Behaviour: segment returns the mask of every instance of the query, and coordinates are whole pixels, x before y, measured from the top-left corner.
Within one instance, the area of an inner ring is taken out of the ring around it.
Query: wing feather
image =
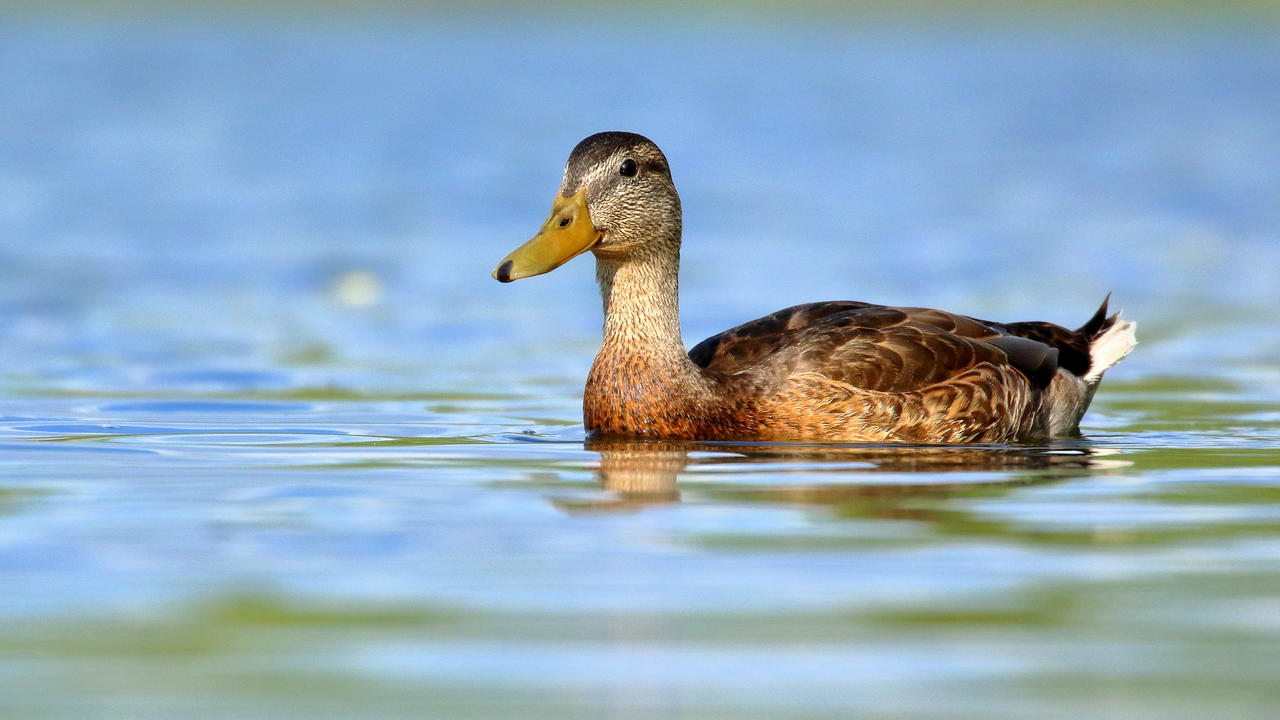
[[[894,393],[917,390],[953,379],[982,364],[1019,370],[1034,386],[1046,387],[1058,369],[1059,346],[1074,349],[1075,332],[1047,323],[1022,323],[1006,326],[929,308],[898,308],[847,301],[796,305],[705,339],[688,352],[692,361],[703,368],[731,375],[748,372],[767,362],[772,371],[783,365],[788,376],[820,376],[861,389]]]

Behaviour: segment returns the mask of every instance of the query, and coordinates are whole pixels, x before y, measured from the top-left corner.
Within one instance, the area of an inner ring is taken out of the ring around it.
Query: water
[[[9,15],[0,28],[0,358],[0,716],[17,718],[596,717],[1269,717],[1280,696],[1280,313],[1280,123],[1280,54],[1271,23],[1237,19],[1017,20],[680,15],[677,25],[617,14],[320,16],[271,15],[159,17]],[[666,150],[686,209],[682,318],[688,342],[795,302],[840,298],[935,306],[996,319],[1083,323],[1106,292],[1139,323],[1140,347],[1108,377],[1084,424],[1087,438],[1044,447],[924,448],[584,443],[579,393],[599,335],[599,307],[587,257],[544,277],[500,287],[487,272],[542,223],[571,145],[602,128],[643,131]]]

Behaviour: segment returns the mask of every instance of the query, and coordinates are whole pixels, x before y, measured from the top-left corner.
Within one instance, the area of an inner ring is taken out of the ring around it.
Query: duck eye
[[[619,172],[622,176],[631,177],[636,175],[638,171],[637,165],[633,159],[628,158],[622,162],[619,168]]]

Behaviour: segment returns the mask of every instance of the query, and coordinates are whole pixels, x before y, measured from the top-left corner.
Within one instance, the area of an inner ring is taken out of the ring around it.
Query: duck
[[[686,350],[680,330],[678,288],[683,211],[666,156],[653,141],[637,133],[612,131],[589,135],[571,150],[549,217],[535,235],[500,261],[491,275],[503,284],[547,273],[589,250],[594,256],[604,315],[602,343],[588,373],[583,396],[583,423],[588,436],[670,440],[948,444],[1039,442],[1080,435],[1079,425],[1104,374],[1136,346],[1136,324],[1108,311],[1109,294],[1091,318],[1075,330],[1041,321],[1000,323],[929,308],[888,306],[856,301],[824,301],[789,307],[714,335]]]

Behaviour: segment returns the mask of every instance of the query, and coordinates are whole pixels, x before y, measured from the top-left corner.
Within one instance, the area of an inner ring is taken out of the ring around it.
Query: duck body
[[[791,307],[708,338],[690,350],[686,360],[700,372],[683,374],[678,367],[654,364],[622,344],[605,345],[594,363],[584,395],[584,422],[589,431],[609,435],[648,435],[667,438],[731,440],[952,443],[1030,441],[1075,434],[1097,383],[1086,380],[1093,362],[1087,354],[1090,342],[1113,326],[1117,319],[1105,317],[1105,305],[1086,326],[1074,331],[1047,323],[998,324],[932,309],[889,307],[858,302],[834,301]]]
[[[1106,300],[1090,320],[1075,331],[1044,322],[997,323],[937,310],[837,301],[796,305],[717,334],[685,351],[679,329],[677,292],[681,222],[680,206],[664,155],[650,140],[631,133],[601,133],[585,139],[571,154],[553,211],[542,231],[501,263],[493,276],[508,281],[548,271],[587,249],[595,253],[605,319],[602,345],[589,373],[584,394],[584,426],[594,435],[720,440],[945,443],[1034,441],[1075,434],[1102,375],[1133,348],[1135,324],[1107,314]]]

